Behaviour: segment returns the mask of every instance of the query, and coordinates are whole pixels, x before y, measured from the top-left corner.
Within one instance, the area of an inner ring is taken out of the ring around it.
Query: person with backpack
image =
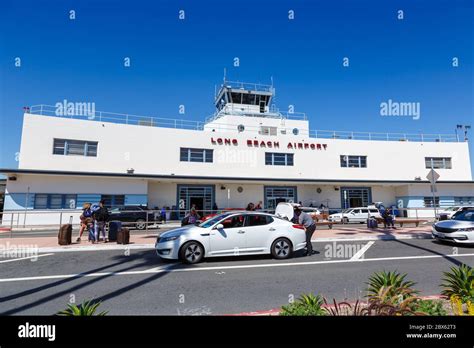
[[[382,216],[384,220],[384,227],[387,228],[397,229],[396,228],[394,224],[394,220],[390,209],[385,209],[383,214]]]
[[[109,214],[108,209],[104,206],[105,202],[106,201],[102,200],[99,203],[99,208],[94,211],[92,215],[93,216],[94,224],[94,235],[95,241],[94,239],[93,243],[97,243],[99,240],[99,232],[102,231],[103,238],[104,242],[107,242],[106,234],[105,229],[106,224],[109,218]]]
[[[83,211],[80,217],[81,224],[80,225],[79,236],[76,241],[80,243],[83,234],[86,229],[89,230],[91,227],[92,221],[92,217],[91,204],[89,203],[84,203],[83,206]]]

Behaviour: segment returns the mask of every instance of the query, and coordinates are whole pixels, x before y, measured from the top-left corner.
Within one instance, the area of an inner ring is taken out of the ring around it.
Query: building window
[[[439,197],[424,197],[424,207],[429,208],[431,208],[435,206],[438,207],[440,207],[440,201]],[[433,203],[434,201],[434,205]]]
[[[454,205],[462,206],[465,205],[472,205],[474,202],[474,197],[454,197]]]
[[[276,136],[277,134],[277,127],[261,126],[259,132],[259,134],[264,135]]]
[[[293,166],[294,162],[294,154],[290,153],[265,153],[265,163],[266,165],[287,166]]]
[[[452,162],[451,158],[445,157],[425,157],[425,167],[428,169],[432,169],[430,168],[437,169],[451,169],[452,167]]]
[[[207,149],[185,148],[180,148],[180,161],[187,162],[199,162],[212,163],[213,161],[213,150],[211,149]]]
[[[73,194],[35,194],[34,209],[76,209],[77,195]]]
[[[69,155],[93,157],[97,157],[97,150],[98,142],[88,141],[75,140],[65,139],[54,139],[53,154],[58,155]]]
[[[101,200],[104,200],[104,206],[108,208],[112,208],[124,206],[125,204],[125,195],[101,195]]]
[[[340,158],[340,163],[341,167],[354,168],[366,168],[367,166],[367,156],[344,155],[343,155],[341,155]]]

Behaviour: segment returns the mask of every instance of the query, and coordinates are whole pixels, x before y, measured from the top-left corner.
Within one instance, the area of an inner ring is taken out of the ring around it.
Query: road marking
[[[366,245],[359,250],[356,254],[354,254],[350,260],[354,261],[356,260],[360,260],[361,258],[364,254],[375,242],[376,241],[369,241]]]
[[[0,261],[0,263],[4,263],[18,261],[20,260],[31,259],[46,256],[54,255],[53,253],[49,253],[47,254],[43,254],[31,256],[26,257],[18,258],[13,259],[5,260]]]
[[[97,277],[127,275],[138,275],[160,273],[164,273],[187,272],[216,270],[239,269],[264,268],[277,267],[284,267],[301,266],[325,264],[351,263],[360,262],[373,262],[399,260],[431,259],[435,258],[456,257],[456,258],[474,256],[474,252],[467,254],[453,254],[433,255],[415,256],[393,257],[378,258],[351,260],[352,259],[319,261],[295,262],[262,264],[246,265],[222,266],[196,267],[178,268],[174,265],[170,265],[162,267],[155,267],[147,270],[139,271],[110,272],[92,273],[84,273],[61,275],[41,276],[0,279],[0,283],[5,282],[9,282],[33,280],[65,279],[70,278]]]

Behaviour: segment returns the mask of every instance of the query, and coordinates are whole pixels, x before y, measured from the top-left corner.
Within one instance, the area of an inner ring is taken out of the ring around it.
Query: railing
[[[195,130],[203,130],[205,123],[203,122],[179,119],[162,118],[147,116],[99,111],[75,110],[71,113],[65,112],[60,114],[56,106],[40,104],[25,108],[25,112],[31,114],[75,119],[133,125],[168,128]],[[404,141],[427,142],[462,142],[456,134],[424,134],[394,133],[364,132],[341,131],[327,130],[310,130],[309,133],[303,129],[299,129],[298,136],[307,136],[311,138],[332,139],[366,140],[381,141]],[[278,111],[280,114],[275,113],[274,117],[279,118],[301,117],[301,115],[307,115],[296,113],[286,113]],[[260,127],[245,126],[245,133],[259,133]],[[238,131],[236,126],[228,125],[220,128],[225,129]],[[293,132],[287,132],[286,135],[293,135]],[[216,115],[211,116],[216,120]],[[278,135],[283,134],[279,131]]]
[[[268,112],[263,113],[259,112],[259,105],[241,105],[237,106],[233,104],[228,104],[219,111],[206,118],[205,123],[209,123],[222,117],[228,115],[251,117],[258,117],[280,119],[299,120],[306,121],[307,117],[305,113],[301,112],[297,112],[281,111],[277,108],[273,106],[270,108]]]
[[[273,93],[273,87],[270,85],[253,83],[249,83],[237,81],[225,81],[223,85],[221,85],[221,88],[224,87],[236,89],[242,89],[254,91],[269,92]]]

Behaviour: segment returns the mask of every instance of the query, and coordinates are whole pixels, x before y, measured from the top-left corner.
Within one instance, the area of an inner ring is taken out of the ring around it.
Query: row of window
[[[457,206],[470,205],[474,204],[474,197],[454,197],[454,206]],[[435,197],[427,196],[429,197],[424,197],[424,207],[429,208],[436,206],[436,207],[440,207],[440,197]],[[453,204],[447,204],[450,206]]]
[[[97,157],[98,142],[66,139],[54,139],[53,154],[58,155],[69,155],[78,156]],[[185,162],[192,162],[213,163],[213,149],[185,148],[180,148],[180,161]],[[290,166],[294,166],[294,154],[286,153],[265,153],[265,165]],[[340,166],[344,168],[367,168],[367,156],[351,155],[340,155]],[[425,157],[425,167],[428,169],[452,169],[452,160],[448,157]]]
[[[34,209],[76,209],[77,205],[77,194],[35,194],[34,201]],[[113,207],[122,206],[125,204],[125,195],[101,195],[101,200],[105,200],[104,205],[109,208]],[[95,201],[90,203],[96,203]]]

